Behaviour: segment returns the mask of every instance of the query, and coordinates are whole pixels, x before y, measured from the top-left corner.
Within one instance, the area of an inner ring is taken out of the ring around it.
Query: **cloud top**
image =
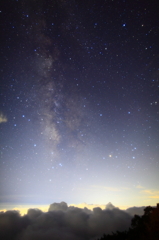
[[[47,212],[45,213],[38,209],[29,209],[26,215],[20,216],[19,211],[9,211],[0,213],[0,239],[13,240],[11,239],[20,240],[18,239],[25,240],[40,240],[49,239],[47,240],[55,239],[78,240],[89,239],[91,240],[96,239],[104,234],[111,234],[111,232],[128,230],[130,226],[132,217],[126,212],[115,207],[110,203],[104,211],[98,207],[94,208],[93,211],[89,210],[86,208],[83,209],[71,206],[70,207],[64,202],[59,203],[55,203],[51,204]]]

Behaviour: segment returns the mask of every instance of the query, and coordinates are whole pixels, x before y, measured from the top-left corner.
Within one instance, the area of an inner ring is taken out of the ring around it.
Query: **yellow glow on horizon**
[[[24,206],[21,205],[17,206],[10,208],[0,209],[0,212],[5,212],[9,210],[12,210],[19,211],[22,216],[27,214],[29,208],[30,209],[35,209],[35,208],[40,210],[44,212],[47,212],[49,208],[49,205],[22,205]],[[67,206],[71,206],[83,209],[86,208],[90,210],[93,210],[93,208],[97,208],[98,207],[102,209],[103,211],[106,207],[106,204],[90,204],[84,203],[80,203],[78,204],[70,204]],[[124,205],[126,206],[122,205],[124,206],[114,206],[117,207],[122,210],[126,210],[128,208],[132,206]]]
[[[47,212],[49,207],[48,205],[23,205],[25,206],[19,205],[21,206],[17,206],[10,208],[0,209],[0,212],[5,212],[9,210],[12,210],[19,211],[21,215],[23,215],[27,214],[29,208],[30,209],[38,209],[44,212]]]

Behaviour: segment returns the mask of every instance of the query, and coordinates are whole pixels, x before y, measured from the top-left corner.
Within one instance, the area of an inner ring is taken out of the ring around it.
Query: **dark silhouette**
[[[157,204],[157,208],[152,208],[154,207],[149,206],[144,209],[144,214],[145,215],[141,216],[136,215],[132,218],[130,230],[122,232],[117,231],[116,233],[112,233],[112,235],[105,235],[101,238],[97,240],[101,240],[145,240],[159,240],[159,204]]]
[[[108,235],[103,234],[105,235],[101,238],[97,240],[126,240],[127,238],[128,232],[126,231],[122,232],[118,231],[116,233],[112,233],[112,235],[108,234]]]

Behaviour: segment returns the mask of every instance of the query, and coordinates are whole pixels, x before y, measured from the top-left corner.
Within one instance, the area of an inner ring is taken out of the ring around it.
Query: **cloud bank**
[[[98,207],[93,209],[93,211],[86,208],[82,209],[76,207],[70,206],[70,207],[64,202],[59,203],[55,203],[51,204],[47,212],[45,213],[38,209],[29,209],[26,215],[21,216],[18,211],[9,211],[0,213],[0,239],[7,240],[34,240],[42,240],[46,239],[49,240],[53,239],[60,240],[64,239],[67,240],[80,240],[89,239],[91,240],[96,239],[104,234],[111,234],[111,232],[128,230],[130,226],[132,217],[126,212],[115,207],[111,204],[108,204],[105,211]]]

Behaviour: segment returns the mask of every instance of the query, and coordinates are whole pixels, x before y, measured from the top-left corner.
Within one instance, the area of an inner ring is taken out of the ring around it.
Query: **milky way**
[[[130,3],[123,1],[86,1],[82,3],[78,1],[32,1],[24,0],[12,2],[9,6],[3,2],[1,11],[2,21],[1,60],[1,94],[0,117],[1,139],[1,155],[0,168],[2,173],[0,190],[1,196],[0,202],[31,203],[49,203],[53,201],[99,203],[112,202],[116,205],[131,205],[154,204],[159,195],[158,174],[159,139],[158,134],[159,111],[158,106],[159,72],[158,74],[159,54],[158,41],[159,35],[158,14],[156,8],[156,1],[151,3],[134,1]]]

